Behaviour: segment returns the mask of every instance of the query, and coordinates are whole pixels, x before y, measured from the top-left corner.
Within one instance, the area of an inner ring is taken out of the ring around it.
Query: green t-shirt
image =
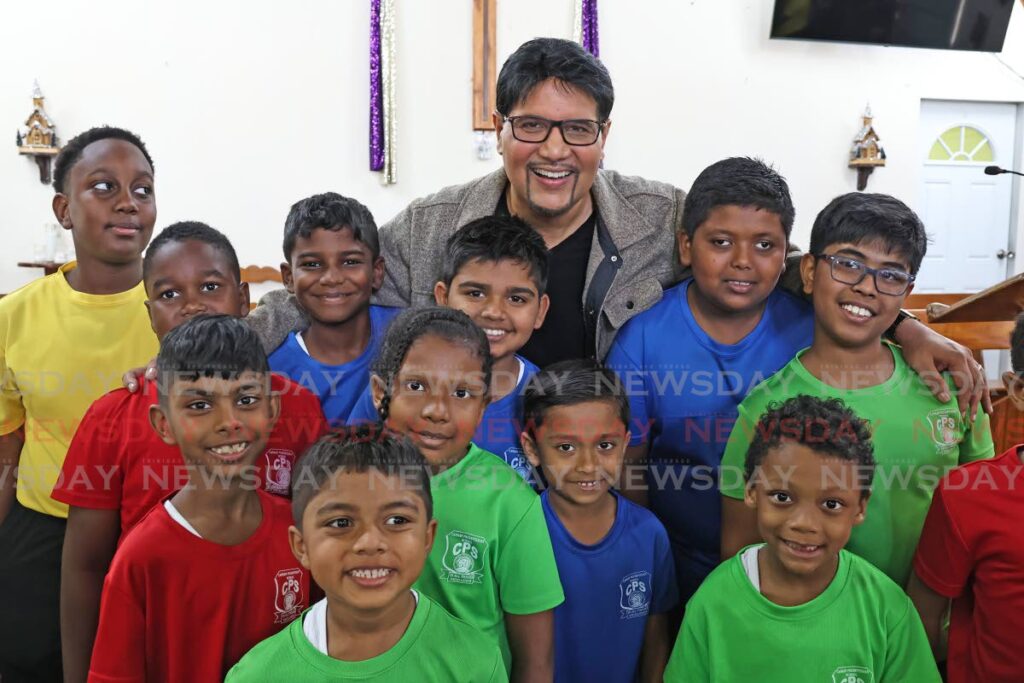
[[[225,680],[229,683],[276,683],[287,681],[293,683],[330,681],[375,681],[401,683],[412,681],[460,681],[488,683],[500,683],[508,680],[500,653],[494,643],[477,629],[453,617],[426,596],[421,595],[410,624],[400,640],[388,651],[371,659],[355,662],[337,660],[317,651],[303,632],[303,622],[309,610],[283,630],[256,645],[229,671]]]
[[[897,585],[863,559],[842,550],[836,575],[824,592],[806,604],[785,608],[769,601],[751,584],[738,555],[726,561],[710,574],[687,605],[684,620],[664,675],[666,683],[688,682],[743,683],[791,683],[795,681],[842,683],[853,681],[868,683],[938,683],[940,679],[921,620],[909,599]]]
[[[563,602],[564,598],[540,498],[518,474],[499,457],[472,444],[466,456],[457,464],[431,478],[434,512],[438,525],[433,548],[415,588],[434,599],[449,612],[486,633],[501,649],[506,665],[510,669],[511,661],[503,614],[527,615],[552,609]]]
[[[770,402],[780,402],[801,394],[827,398],[840,398],[860,417],[870,422],[876,463],[871,495],[864,522],[854,529],[846,548],[871,562],[901,586],[906,586],[913,556],[935,488],[945,473],[959,464],[994,456],[988,416],[980,409],[973,426],[961,419],[954,397],[946,403],[939,402],[920,378],[906,363],[898,347],[890,345],[895,363],[893,375],[883,384],[859,390],[838,389],[825,384],[810,373],[801,362],[802,351],[777,373],[757,386],[740,404],[738,417],[725,449],[720,476],[721,495],[742,500],[744,493],[743,473],[747,450],[757,423]]]

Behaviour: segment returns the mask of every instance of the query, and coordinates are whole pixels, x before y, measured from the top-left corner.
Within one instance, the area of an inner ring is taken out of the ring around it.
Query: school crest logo
[[[478,584],[482,582],[487,542],[484,538],[458,530],[448,532],[445,538],[446,545],[444,554],[442,558],[443,578],[451,583],[470,584]]]
[[[531,471],[530,463],[521,448],[512,446],[506,449],[504,453],[504,460],[525,480],[529,482]]]
[[[936,447],[936,452],[940,454],[948,453],[957,447],[960,437],[956,412],[952,409],[946,408],[932,411],[926,415],[930,427],[931,435]]]
[[[279,494],[288,494],[290,485],[292,465],[294,458],[294,451],[282,449],[270,449],[265,452],[265,487],[268,492]]]
[[[275,623],[282,624],[289,623],[301,613],[305,606],[302,583],[302,571],[297,568],[278,571],[274,578],[275,584]]]
[[[647,616],[650,608],[651,592],[651,577],[649,572],[641,571],[626,575],[620,582],[620,619],[629,619]]]
[[[874,680],[872,671],[868,668],[857,666],[844,666],[836,669],[832,675],[832,683],[873,683]]]

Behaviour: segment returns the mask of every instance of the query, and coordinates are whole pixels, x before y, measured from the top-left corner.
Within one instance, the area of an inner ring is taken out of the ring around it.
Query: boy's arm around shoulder
[[[756,388],[739,406],[737,419],[728,439],[719,473],[719,483],[722,507],[722,518],[720,552],[720,560],[725,561],[746,546],[761,541],[757,528],[756,513],[746,505],[744,498],[746,485],[744,476],[746,453],[752,440],[764,401],[759,400]]]

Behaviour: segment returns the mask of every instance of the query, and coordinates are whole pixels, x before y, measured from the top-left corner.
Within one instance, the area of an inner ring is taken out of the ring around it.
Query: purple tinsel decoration
[[[380,0],[371,0],[370,67],[370,133],[369,137],[370,171],[381,171],[384,167],[384,130],[381,63],[381,49]]]
[[[582,44],[585,49],[596,57],[599,57],[598,18],[598,0],[582,0]]]

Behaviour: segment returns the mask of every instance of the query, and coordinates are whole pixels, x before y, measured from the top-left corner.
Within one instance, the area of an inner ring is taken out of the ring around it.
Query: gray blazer
[[[678,281],[682,275],[676,255],[676,232],[682,228],[683,191],[670,185],[600,169],[591,188],[599,216],[587,270],[582,306],[597,358],[604,358],[618,330],[627,320],[650,307],[660,299],[663,289]],[[500,169],[463,185],[447,187],[434,194],[414,201],[380,229],[380,244],[386,272],[384,284],[375,297],[375,303],[392,306],[433,304],[433,288],[439,276],[447,238],[470,220],[493,214],[508,182],[504,169]],[[306,327],[304,318],[289,295],[276,292],[266,295],[249,317],[268,351],[277,347],[291,330]]]

